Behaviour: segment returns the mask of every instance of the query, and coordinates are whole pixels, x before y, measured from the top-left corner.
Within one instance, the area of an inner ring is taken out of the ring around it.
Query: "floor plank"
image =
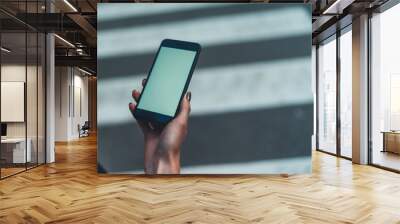
[[[318,152],[313,153],[313,173],[308,175],[295,175],[291,176],[279,175],[197,175],[158,177],[119,175],[98,175],[96,171],[96,137],[90,137],[68,143],[58,143],[56,147],[56,163],[42,166],[0,181],[0,223],[212,223],[400,223],[400,175],[369,166],[354,165],[349,161]]]

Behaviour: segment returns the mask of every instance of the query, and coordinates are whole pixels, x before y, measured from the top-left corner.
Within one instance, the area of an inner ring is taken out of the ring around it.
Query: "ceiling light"
[[[337,5],[340,1],[341,0],[337,0],[332,4],[325,10],[324,11],[322,14],[326,14],[331,13],[330,11],[336,7],[337,7]]]
[[[90,76],[92,76],[92,73],[89,72],[85,70],[78,67],[78,71],[79,70],[84,73]]]
[[[3,51],[7,53],[10,53],[12,51],[4,47],[1,47],[1,51]]]
[[[83,55],[84,54],[83,49],[79,48],[77,48],[76,51],[78,55]]]
[[[74,45],[70,42],[60,36],[56,34],[53,35],[62,41],[66,44],[73,48],[75,48],[75,45]]]
[[[65,4],[67,4],[74,12],[78,12],[78,10],[67,0],[63,0]]]
[[[346,8],[354,2],[356,0],[337,0],[327,8],[322,14],[326,15],[329,14],[342,14],[344,9]]]

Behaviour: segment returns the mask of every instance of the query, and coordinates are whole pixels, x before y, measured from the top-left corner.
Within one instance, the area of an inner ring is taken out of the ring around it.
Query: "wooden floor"
[[[279,176],[251,176],[247,175],[223,176],[148,177],[142,176],[100,175],[96,174],[96,139],[92,137],[79,141],[56,145],[56,164],[42,166],[0,181],[0,223],[178,223],[387,223],[400,223],[400,175],[368,166],[352,165],[350,161],[317,152],[313,156],[313,173],[309,175]]]

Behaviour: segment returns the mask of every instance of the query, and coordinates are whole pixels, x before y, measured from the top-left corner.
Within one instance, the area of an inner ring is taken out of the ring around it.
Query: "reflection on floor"
[[[301,175],[210,175],[164,176],[149,177],[144,175],[99,175],[96,171],[96,137],[88,137],[74,142],[56,145],[56,163],[42,166],[0,181],[0,223],[154,223],[398,223],[400,219],[400,193],[400,175],[395,173],[373,167],[353,164],[349,161],[319,152],[313,152],[313,173]]]
[[[389,152],[383,152],[376,150],[373,154],[373,164],[375,164],[393,169],[398,170],[400,171],[400,155],[398,154],[393,153]]]
[[[14,174],[25,170],[25,167],[21,168],[22,167],[18,167],[16,168],[1,168],[1,177],[3,178]]]
[[[11,175],[16,174],[18,173],[26,170],[26,168],[29,169],[33,167],[35,167],[38,165],[35,163],[30,163],[26,164],[26,167],[25,164],[9,164],[7,165],[3,164],[3,166],[1,169],[1,178],[4,178]]]

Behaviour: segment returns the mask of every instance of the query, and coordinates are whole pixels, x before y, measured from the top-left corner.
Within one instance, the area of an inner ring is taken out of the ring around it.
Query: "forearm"
[[[180,172],[180,150],[178,149],[176,150],[166,152],[160,151],[159,152],[157,170],[157,174],[179,174]]]
[[[157,153],[157,142],[149,141],[145,141],[144,160],[144,172],[147,174],[155,174],[157,173],[158,161],[159,161]]]
[[[145,174],[180,174],[180,149],[166,150],[161,147],[157,147],[157,145],[147,143],[145,146],[145,153],[144,157],[145,165]]]

